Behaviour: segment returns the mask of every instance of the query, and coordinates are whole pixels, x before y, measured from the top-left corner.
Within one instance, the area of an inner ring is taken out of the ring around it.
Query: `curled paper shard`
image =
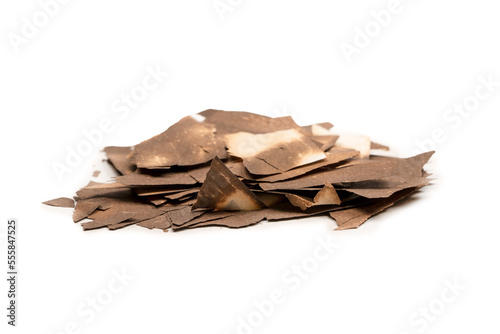
[[[236,210],[247,211],[258,210],[265,207],[264,203],[246,187],[244,183],[239,180],[224,164],[217,156],[212,162],[210,169],[207,174],[206,178],[198,194],[197,200],[192,209],[203,209],[224,210],[231,211]]]
[[[320,190],[314,198],[314,201],[315,205],[336,205],[341,204],[341,201],[334,187],[330,183],[326,183],[324,187]]]
[[[254,134],[242,132],[226,135],[225,139],[229,154],[243,159],[243,163],[250,173],[260,175],[276,174],[287,171],[294,168],[312,163],[326,158],[325,153],[307,137],[296,130],[292,129],[261,134]]]
[[[313,206],[314,206],[314,202],[312,199],[302,196],[294,194],[286,194],[287,199],[289,200],[291,204],[303,210],[305,210]]]
[[[326,183],[322,189],[318,191],[314,198],[310,198],[303,196],[291,193],[285,195],[292,205],[299,207],[300,209],[305,210],[311,207],[321,205],[337,205],[341,204],[341,200],[338,195],[334,187],[330,183]]]

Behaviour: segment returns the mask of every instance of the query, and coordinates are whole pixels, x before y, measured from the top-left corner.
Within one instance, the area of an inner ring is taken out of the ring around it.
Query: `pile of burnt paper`
[[[104,227],[112,230],[135,224],[149,229],[176,230],[208,226],[221,226],[235,228],[253,225],[264,220],[273,221],[317,215],[331,216],[340,230],[356,228],[372,216],[382,211],[427,184],[429,175],[422,169],[434,152],[425,153],[406,159],[369,154],[373,150],[389,150],[386,146],[374,143],[366,136],[336,135],[332,131],[330,122],[299,127],[291,117],[272,118],[245,112],[232,112],[217,110],[207,110],[196,115],[185,117],[162,133],[133,147],[108,147],[104,149],[108,160],[119,173],[111,184],[91,182],[77,192],[75,198],[59,198],[43,203],[48,205],[74,208],[73,222],[82,221],[84,231]]]

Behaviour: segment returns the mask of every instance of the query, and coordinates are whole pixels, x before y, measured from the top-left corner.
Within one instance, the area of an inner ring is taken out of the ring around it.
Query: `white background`
[[[254,302],[268,299],[274,288],[284,292],[286,299],[251,333],[418,333],[423,328],[408,321],[421,308],[438,305],[446,280],[459,282],[466,289],[424,328],[425,333],[497,333],[500,329],[498,321],[500,295],[498,193],[498,137],[500,86],[464,119],[445,122],[446,110],[474,95],[482,77],[500,81],[499,6],[492,0],[457,1],[401,0],[399,13],[348,62],[341,50],[342,41],[353,45],[357,30],[374,20],[369,12],[387,9],[389,1],[234,1],[221,20],[211,1],[69,1],[16,52],[8,36],[21,35],[25,16],[29,21],[41,9],[37,1],[3,1],[0,7],[1,34],[0,89],[2,161],[1,166],[1,253],[6,254],[5,222],[11,217],[19,219],[19,293],[18,328],[6,326],[6,280],[1,279],[2,333],[18,333],[64,333],[67,324],[77,323],[79,333],[237,333],[238,321],[256,312]],[[334,232],[335,222],[327,217],[269,223],[238,230],[211,228],[175,233],[132,227],[112,232],[101,230],[85,232],[71,220],[71,210],[46,207],[40,202],[60,196],[70,196],[88,182],[94,169],[102,170],[99,150],[106,145],[133,145],[165,130],[181,117],[210,108],[250,111],[271,116],[291,115],[301,125],[330,120],[337,130],[369,135],[375,141],[392,146],[392,154],[404,157],[419,149],[417,142],[428,139],[438,127],[445,133],[428,168],[437,180],[410,200],[372,219],[357,230]],[[86,158],[59,181],[51,165],[64,162],[69,147],[74,149],[104,118],[112,119],[114,127]],[[282,278],[294,264],[299,265],[314,253],[318,239],[334,238],[341,245],[294,291]],[[158,67],[170,75],[122,120],[112,107],[113,102],[140,84],[150,68]],[[115,271],[125,270],[133,278],[91,321],[77,312],[77,308],[106,289]],[[6,255],[0,256],[5,269]]]

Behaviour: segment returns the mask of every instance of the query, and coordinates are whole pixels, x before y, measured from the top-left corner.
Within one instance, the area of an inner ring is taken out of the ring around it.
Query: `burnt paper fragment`
[[[130,156],[130,162],[134,163],[138,168],[151,168],[175,166],[190,166],[204,163],[218,156],[222,158],[226,158],[226,153],[223,141],[214,135],[216,130],[213,125],[195,120],[192,116],[187,116],[169,128],[164,132],[135,146]]]
[[[265,175],[281,173],[297,167],[309,164],[326,158],[325,153],[307,137],[296,130],[291,129],[263,134],[254,134],[242,132],[226,135],[225,139],[229,154],[241,158],[244,165],[250,173],[260,175]]]
[[[64,197],[60,197],[55,199],[43,202],[43,204],[56,207],[62,207],[73,208],[75,207],[75,203],[73,199]]]
[[[196,203],[193,205],[193,209],[233,210],[237,210],[248,211],[262,209],[265,205],[241,181],[224,165],[220,159],[216,157],[212,162],[210,169],[207,174],[206,178],[198,194]]]
[[[371,202],[371,204],[354,207],[343,210],[334,211],[330,212],[330,216],[337,222],[338,226],[335,230],[344,230],[357,228],[365,222],[372,216],[383,211],[398,201],[406,197],[415,191],[418,188],[409,188],[396,193],[387,198]]]

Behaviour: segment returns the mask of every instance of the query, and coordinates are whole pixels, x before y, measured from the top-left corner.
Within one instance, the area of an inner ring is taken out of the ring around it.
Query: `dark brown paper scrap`
[[[291,204],[305,210],[311,207],[321,205],[338,205],[342,203],[334,187],[330,183],[326,183],[322,189],[318,191],[314,198],[311,198],[304,196],[292,193],[286,194],[287,199],[289,200]]]
[[[395,203],[414,192],[418,188],[410,188],[398,192],[387,198],[378,200],[369,205],[350,208],[348,209],[330,212],[330,216],[335,219],[338,225],[337,230],[341,230],[357,228],[365,222],[372,216],[381,212]]]
[[[43,204],[56,207],[64,207],[73,208],[75,207],[75,203],[73,199],[64,197],[60,197],[55,199],[43,202]]]
[[[309,164],[326,158],[325,153],[307,137],[296,130],[292,129],[262,134],[254,134],[241,132],[224,136],[229,154],[243,159],[243,163],[250,173],[258,175],[265,175],[274,174],[287,171],[293,168]]]
[[[274,182],[281,181],[289,179],[306,174],[317,169],[332,165],[348,159],[356,157],[360,153],[352,149],[340,148],[334,148],[327,153],[326,154],[326,159],[321,160],[304,166],[298,167],[282,173],[259,178],[257,180],[260,182]]]
[[[428,152],[410,158],[402,159],[380,157],[368,160],[361,160],[354,164],[321,172],[313,173],[287,181],[270,183],[259,183],[260,187],[265,191],[279,189],[300,189],[324,184],[328,182],[334,184],[338,183],[353,182],[376,180],[403,174],[406,178],[420,177],[422,174],[421,170],[423,166],[434,152]]]
[[[198,114],[202,115],[205,119],[204,122],[215,125],[217,134],[220,135],[241,132],[246,132],[255,134],[259,134],[291,129],[302,130],[293,120],[290,116],[274,118],[247,112],[239,112],[208,109]]]
[[[314,201],[315,205],[336,205],[341,204],[341,201],[334,187],[330,183],[326,183],[324,187],[320,190],[314,198]]]
[[[137,222],[137,226],[146,227],[144,228],[153,229],[162,229],[163,231],[167,231],[172,225],[168,218],[167,219],[166,214],[163,214],[153,218],[147,219],[138,223]]]
[[[131,193],[131,189],[123,184],[115,182],[113,183],[101,183],[90,181],[88,185],[82,188],[75,193],[81,199],[86,199],[101,196],[118,196],[124,194]]]
[[[138,170],[133,173],[121,176],[116,177],[116,181],[123,184],[131,187],[152,186],[182,185],[193,185],[197,183],[195,179],[190,176],[188,172],[183,171],[155,170],[154,171],[150,170]]]
[[[193,209],[235,210],[241,210],[245,211],[254,210],[258,210],[266,206],[224,165],[220,159],[216,157],[212,162],[210,169],[207,174],[206,179],[199,192],[196,203],[193,205]]]
[[[219,138],[215,136],[215,126],[204,122],[200,122],[189,116],[185,117],[162,133],[135,146],[133,151],[130,156],[130,161],[136,164],[138,168],[152,168],[174,166],[189,166],[201,164],[211,160],[216,156],[223,158],[227,157],[223,141]]]
[[[75,208],[73,214],[73,220],[75,223],[80,221],[85,218],[86,218],[96,210],[98,209],[100,205],[100,201],[95,199],[89,199],[85,200],[77,200]]]

